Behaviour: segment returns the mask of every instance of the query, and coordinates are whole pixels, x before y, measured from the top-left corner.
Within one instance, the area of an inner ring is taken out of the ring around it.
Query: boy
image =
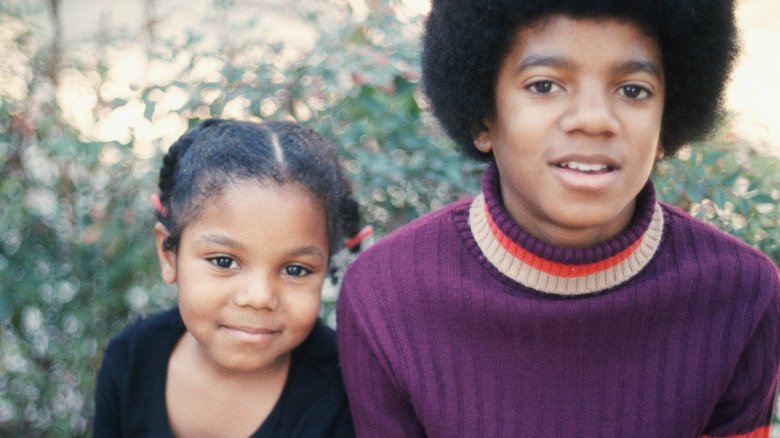
[[[736,52],[733,3],[725,0],[565,1],[434,0],[426,26],[423,59],[423,83],[436,117],[468,156],[488,161],[480,196],[454,203],[395,232],[360,256],[347,272],[339,303],[338,333],[342,367],[358,436],[387,437],[768,437],[780,358],[780,283],[775,265],[758,251],[672,207],[657,202],[650,176],[654,162],[707,133],[717,120],[724,85]]]

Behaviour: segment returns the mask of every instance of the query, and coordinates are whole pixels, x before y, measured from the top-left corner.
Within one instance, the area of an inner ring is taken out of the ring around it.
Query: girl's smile
[[[252,344],[265,344],[270,342],[275,338],[282,333],[282,329],[268,329],[260,327],[256,327],[243,325],[230,325],[222,324],[218,327],[228,334],[237,340],[235,341]]]

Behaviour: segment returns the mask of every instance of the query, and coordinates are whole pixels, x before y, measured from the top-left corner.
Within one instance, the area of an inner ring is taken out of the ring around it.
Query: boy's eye
[[[545,94],[560,90],[560,86],[559,86],[551,81],[538,81],[527,86],[526,88],[530,91],[534,93],[541,94]]]
[[[210,262],[219,268],[224,269],[229,269],[237,267],[236,261],[229,257],[225,256],[219,256],[208,259]]]
[[[635,85],[628,85],[619,88],[618,93],[621,95],[631,99],[644,99],[650,97],[651,93],[643,87]]]
[[[310,270],[299,265],[292,265],[284,267],[285,274],[295,277],[302,277],[311,273]]]

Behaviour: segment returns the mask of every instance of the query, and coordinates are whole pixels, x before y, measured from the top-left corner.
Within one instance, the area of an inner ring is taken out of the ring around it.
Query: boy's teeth
[[[600,164],[591,164],[593,165],[583,163],[573,162],[565,162],[561,164],[561,167],[565,167],[586,172],[600,171],[606,169],[607,166]]]

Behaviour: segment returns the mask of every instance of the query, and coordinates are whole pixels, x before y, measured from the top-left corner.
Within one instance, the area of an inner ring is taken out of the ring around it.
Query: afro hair
[[[576,18],[613,18],[631,21],[657,40],[662,52],[666,91],[661,137],[666,156],[673,156],[683,145],[703,138],[711,130],[722,115],[723,92],[738,50],[733,0],[433,0],[431,11],[426,21],[422,59],[424,91],[435,115],[446,132],[467,156],[484,161],[492,160],[492,153],[481,153],[473,144],[474,138],[484,130],[484,122],[495,115],[495,88],[498,72],[505,57],[510,51],[519,30],[541,19],[554,15],[565,15]]]

